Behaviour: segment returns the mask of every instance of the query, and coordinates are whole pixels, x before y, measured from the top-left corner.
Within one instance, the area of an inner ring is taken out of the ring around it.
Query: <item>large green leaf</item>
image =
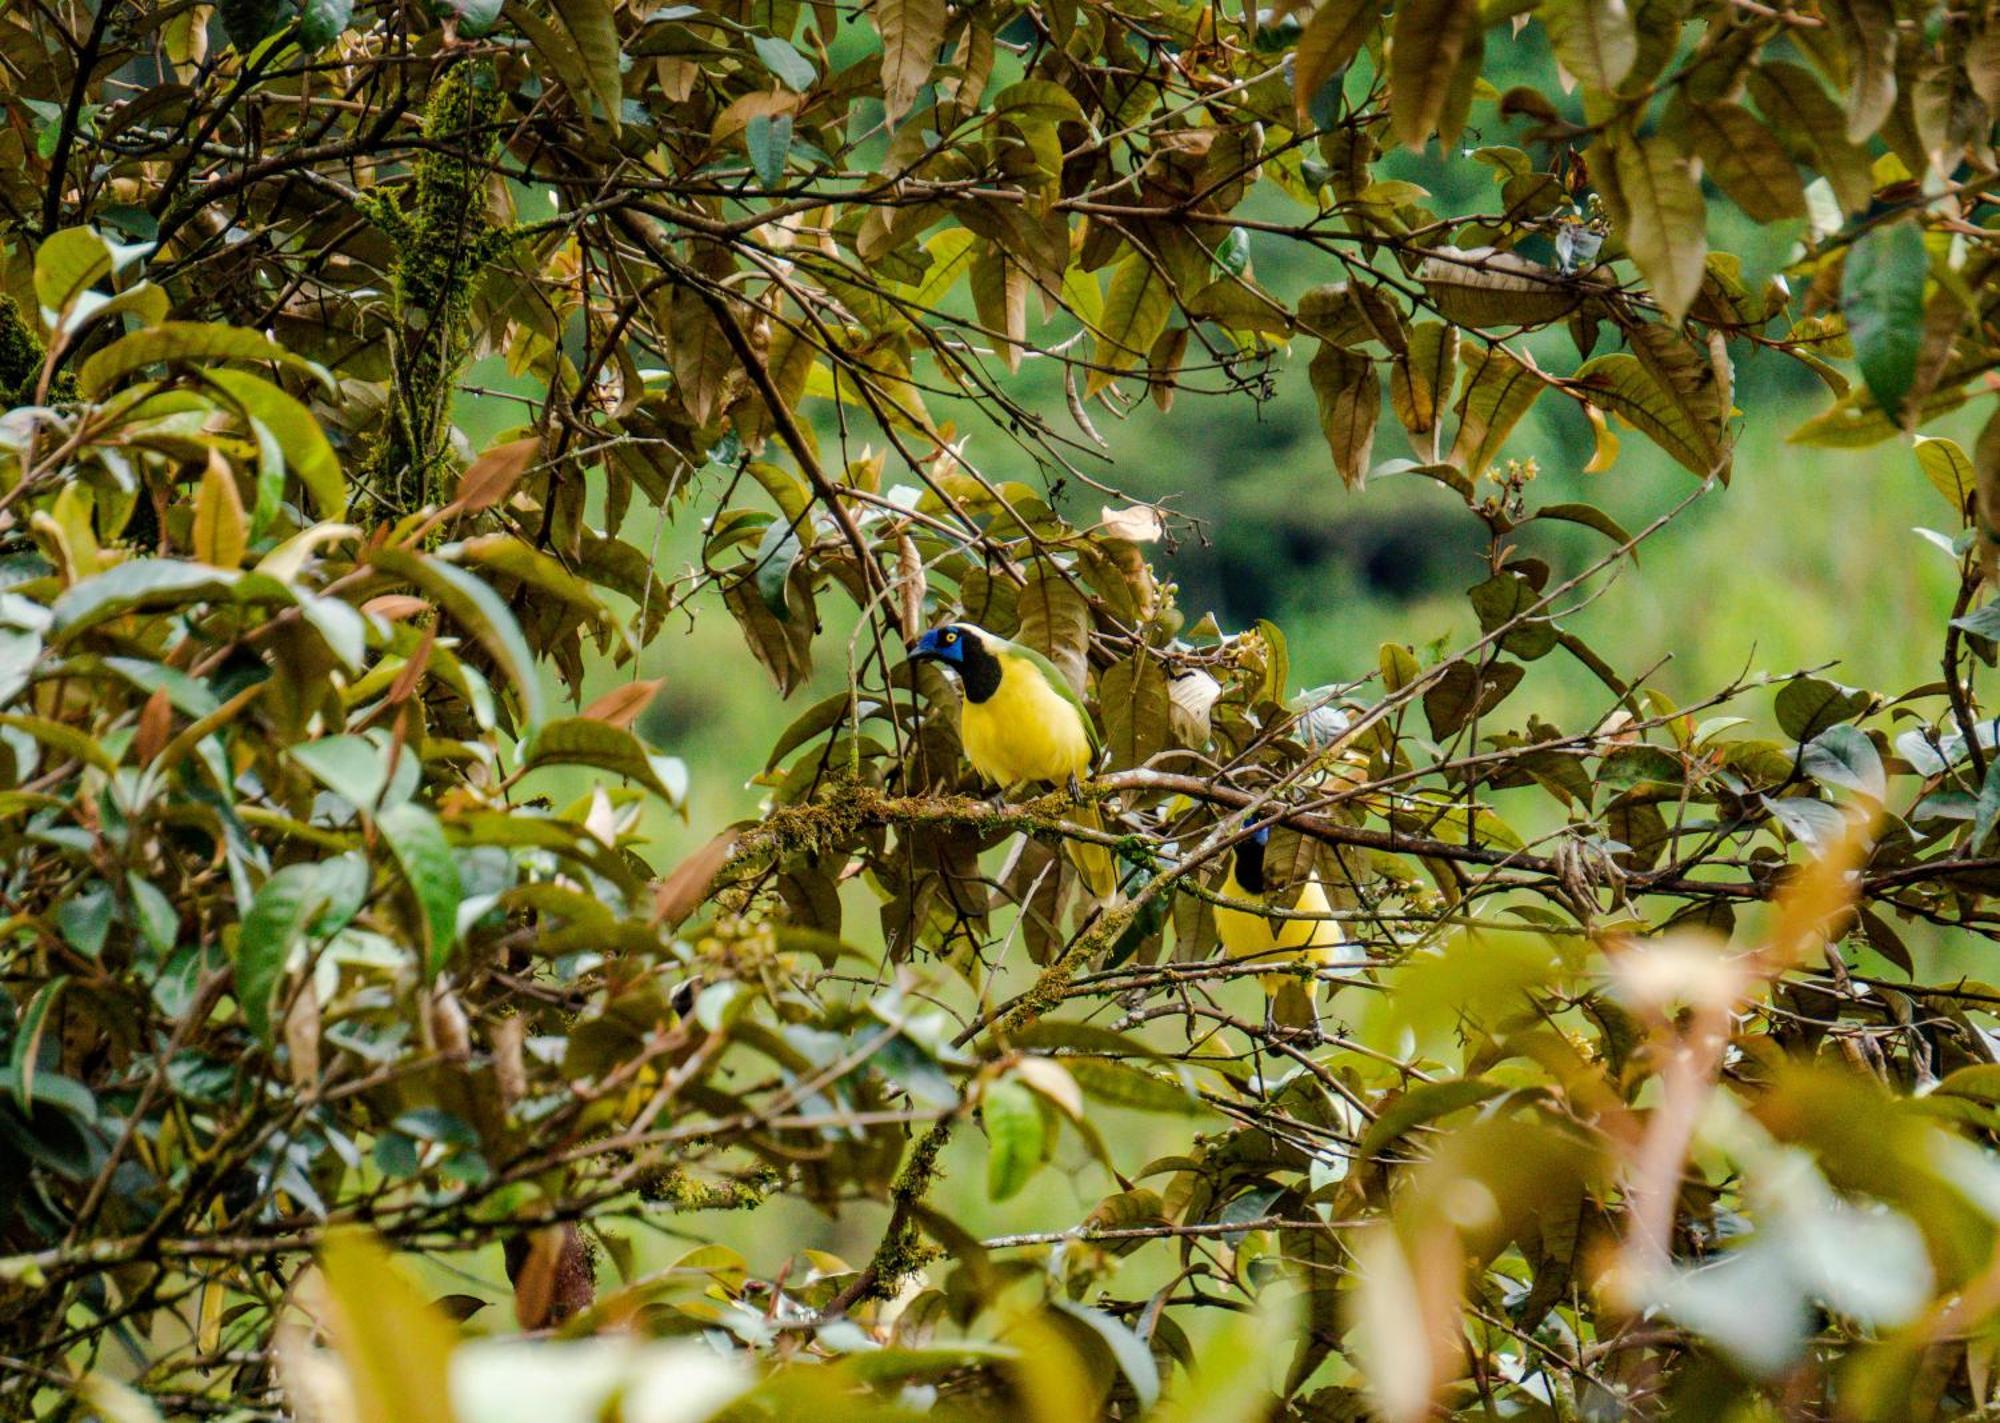
[[[203,373],[205,379],[225,392],[244,412],[267,428],[282,446],[286,465],[305,486],[321,519],[339,521],[346,513],[347,491],[339,460],[316,418],[304,404],[271,382],[247,372],[214,368]]]
[[[614,17],[612,0],[551,0],[564,30],[573,42],[587,78],[590,94],[604,113],[606,123],[614,135],[620,131],[623,105],[619,34]],[[578,104],[583,105],[586,96],[577,94]]]
[[[1151,256],[1134,251],[1114,270],[1104,304],[1100,329],[1093,348],[1093,367],[1086,380],[1086,392],[1094,394],[1110,384],[1117,374],[1129,370],[1143,360],[1173,311],[1171,287]]]
[[[463,892],[458,866],[435,813],[414,801],[388,808],[377,819],[377,828],[390,847],[420,911],[424,943],[425,975],[435,975],[444,965],[457,937],[457,915]]]
[[[330,392],[334,389],[334,378],[323,366],[293,353],[261,333],[226,325],[183,322],[166,322],[126,335],[87,358],[79,373],[79,386],[87,396],[100,396],[126,377],[154,365],[204,365],[212,362],[239,361],[274,364],[313,376]]]
[[[1005,1201],[1018,1193],[1041,1165],[1045,1155],[1044,1120],[1034,1091],[1011,1075],[989,1082],[981,1098],[982,1119],[988,1140],[987,1192],[992,1201]]]
[[[259,887],[242,917],[235,950],[235,994],[246,1024],[269,1046],[274,1040],[272,1012],[274,991],[283,978],[292,953],[327,903],[317,863],[299,863],[280,868]]]
[[[332,1233],[321,1251],[321,1265],[330,1306],[329,1335],[345,1366],[345,1383],[351,1391],[354,1423],[455,1423],[450,1372],[458,1335],[447,1317],[432,1306],[374,1238],[351,1228]]]
[[[510,679],[520,697],[530,730],[543,720],[544,698],[534,659],[511,611],[489,585],[472,573],[437,558],[394,547],[372,550],[368,556],[378,570],[410,581],[480,642]]]
[[[1924,334],[1924,292],[1929,262],[1922,229],[1913,219],[1873,226],[1856,242],[1848,254],[1842,288],[1842,306],[1862,375],[1878,406],[1893,418],[1899,417],[1914,385]]]

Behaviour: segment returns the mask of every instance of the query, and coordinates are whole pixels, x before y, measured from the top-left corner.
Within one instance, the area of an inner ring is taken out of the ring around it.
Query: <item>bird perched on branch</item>
[[[1271,827],[1263,825],[1235,845],[1221,890],[1223,898],[1240,903],[1241,908],[1217,904],[1214,914],[1218,935],[1230,959],[1268,965],[1285,971],[1302,962],[1316,968],[1360,964],[1366,958],[1358,946],[1348,941],[1337,921],[1328,916],[1332,910],[1324,885],[1316,874],[1307,880],[1290,912],[1300,917],[1271,918],[1265,860]],[[1317,1023],[1318,979],[1298,977],[1294,972],[1277,971],[1259,977],[1267,1000],[1267,1021],[1289,1027],[1311,1027]]]
[[[1082,828],[1102,828],[1096,806],[1080,799],[1080,778],[1094,766],[1100,745],[1097,729],[1082,700],[1046,656],[968,623],[953,623],[927,631],[910,652],[910,661],[934,660],[957,675],[964,697],[960,728],[962,746],[975,771],[1004,790],[1038,781],[1068,785],[1079,798],[1071,819]],[[1115,887],[1114,863],[1105,846],[1072,840],[1070,854],[1092,893],[1107,897]]]

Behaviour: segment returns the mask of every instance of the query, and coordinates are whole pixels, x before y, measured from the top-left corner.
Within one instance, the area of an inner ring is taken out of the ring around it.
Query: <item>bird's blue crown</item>
[[[1268,824],[1257,827],[1248,838],[1250,843],[1260,846],[1266,845],[1270,837],[1271,828]],[[1243,823],[1246,827],[1252,826],[1256,819],[1255,815],[1245,816]]]

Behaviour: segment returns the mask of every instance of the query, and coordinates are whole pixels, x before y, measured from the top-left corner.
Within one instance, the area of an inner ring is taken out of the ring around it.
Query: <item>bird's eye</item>
[[[958,635],[954,632],[947,632],[943,638],[943,642],[947,644],[955,643],[958,639]]]

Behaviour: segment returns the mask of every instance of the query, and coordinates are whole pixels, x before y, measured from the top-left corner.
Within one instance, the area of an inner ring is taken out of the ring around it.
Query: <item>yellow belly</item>
[[[1332,919],[1268,918],[1257,900],[1237,883],[1232,867],[1221,888],[1222,896],[1245,903],[1242,909],[1217,904],[1215,911],[1216,931],[1229,958],[1286,968],[1301,961],[1320,966],[1358,961],[1359,955],[1346,939],[1338,922]],[[1326,914],[1330,907],[1323,885],[1316,877],[1305,885],[1294,908],[1301,915]],[[1309,980],[1302,984],[1290,974],[1276,973],[1260,978],[1266,994],[1274,996],[1288,984],[1300,984],[1309,1000],[1317,998],[1317,982]]]
[[[979,773],[1003,788],[1030,781],[1059,782],[1088,772],[1092,759],[1089,735],[1079,710],[1048,685],[1038,668],[1017,657],[1002,654],[1003,676],[999,687],[985,702],[964,704],[960,736],[969,761]]]

